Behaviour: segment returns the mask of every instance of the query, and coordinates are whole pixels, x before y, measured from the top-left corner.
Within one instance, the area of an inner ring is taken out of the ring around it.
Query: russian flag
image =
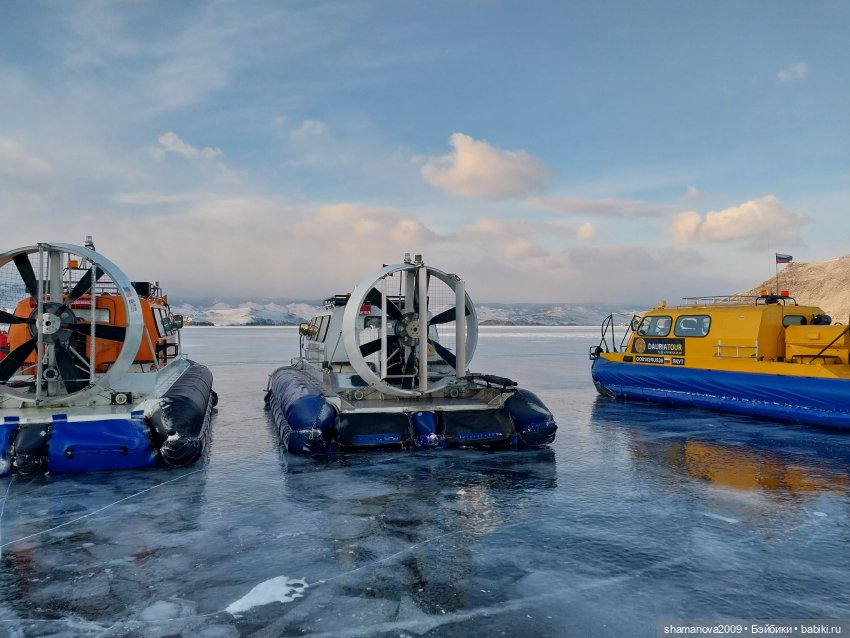
[[[789,263],[793,261],[793,255],[776,253],[775,255],[776,263],[781,264]]]

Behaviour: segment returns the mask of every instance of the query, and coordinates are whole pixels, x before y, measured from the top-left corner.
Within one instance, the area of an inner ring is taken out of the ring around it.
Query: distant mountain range
[[[172,312],[183,315],[188,319],[187,324],[228,326],[229,325],[296,325],[314,316],[317,308],[317,303],[303,302],[285,302],[273,301],[259,302],[247,301],[239,303],[227,303],[220,301],[208,306],[188,304],[171,305]]]
[[[610,304],[589,304],[565,303],[561,304],[476,304],[479,325],[492,325],[553,326],[558,325],[599,325],[608,314],[623,315],[626,321],[636,310]],[[172,311],[183,315],[196,325],[295,325],[311,318],[316,314],[319,303],[307,301],[279,301],[228,303],[219,301],[210,305],[194,304],[172,305]]]
[[[815,263],[795,262],[780,267],[777,277],[770,278],[742,295],[757,295],[762,289],[786,290],[801,304],[819,306],[836,321],[847,323],[850,319],[850,254],[838,258]],[[574,325],[599,325],[606,316],[613,313],[620,323],[626,321],[634,314],[640,314],[653,307],[654,303],[649,302],[643,307],[636,308],[602,303],[520,304],[481,303],[476,305],[480,325],[513,325],[536,326]],[[194,305],[184,304],[172,309],[196,321],[217,325],[294,325],[310,318],[315,314],[318,302],[309,301],[271,301],[228,303],[208,301]]]
[[[834,259],[814,263],[794,262],[780,268],[778,280],[773,276],[744,294],[758,294],[761,289],[786,290],[801,304],[819,306],[836,321],[847,323],[850,316],[850,254]],[[184,315],[188,319],[187,324],[206,325],[295,325],[314,316],[320,302],[316,300],[266,300],[254,301],[202,299],[189,302],[176,302],[172,307],[173,312]],[[559,325],[599,325],[606,316],[613,313],[619,322],[625,322],[634,314],[640,314],[654,305],[650,303],[638,308],[602,303],[521,304],[481,303],[476,305],[480,325],[554,326]],[[21,285],[13,286],[9,283],[0,282],[0,307],[11,312],[26,292]]]

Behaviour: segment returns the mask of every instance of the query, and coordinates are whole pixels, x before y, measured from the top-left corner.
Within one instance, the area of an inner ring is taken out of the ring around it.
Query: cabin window
[[[163,327],[167,335],[172,335],[176,333],[177,329],[174,324],[174,316],[171,312],[167,310],[162,310],[162,321]]]
[[[110,323],[110,313],[109,309],[103,308],[96,308],[94,316],[95,316],[94,322],[108,324]],[[79,308],[81,309],[74,308],[73,311],[78,320],[85,323],[91,323],[91,308]]]
[[[326,338],[330,322],[330,315],[324,315],[316,318],[318,321],[318,330],[315,341],[324,342]]]
[[[641,322],[637,331],[640,336],[658,336],[665,337],[669,335],[673,319],[669,316],[646,316]]]
[[[801,315],[787,315],[783,317],[783,326],[786,327],[794,325],[806,325],[807,321],[806,317]]]
[[[157,329],[158,335],[160,337],[166,336],[167,332],[165,322],[164,324],[163,311],[159,308],[155,308],[153,312]]]
[[[711,319],[709,315],[682,315],[677,318],[674,330],[674,335],[680,337],[703,337],[707,335],[709,331]]]

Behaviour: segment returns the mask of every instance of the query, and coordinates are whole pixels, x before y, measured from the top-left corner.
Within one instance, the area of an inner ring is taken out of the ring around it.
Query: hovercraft
[[[641,316],[634,316],[617,345],[613,317],[609,315],[603,322],[601,343],[590,348],[591,376],[599,393],[612,398],[645,401],[746,415],[762,419],[806,424],[821,427],[850,428],[850,326],[832,322],[820,307],[800,304],[784,290],[779,295],[765,289],[760,295],[699,298],[686,298],[682,304],[669,306],[663,302]]]
[[[403,263],[383,267],[362,281],[351,293],[329,297],[312,321],[300,325],[300,356],[270,374],[265,400],[281,441],[289,452],[311,456],[346,450],[469,447],[500,448],[545,446],[553,441],[557,427],[552,414],[534,393],[518,387],[516,381],[493,375],[469,373],[467,363],[474,355],[478,335],[476,311],[461,278],[426,265],[420,256],[405,256]]]
[[[89,236],[85,247],[58,243],[41,243],[0,254],[0,331],[8,333],[0,366],[0,476],[15,473],[27,476],[44,472],[65,473],[136,468],[158,464],[183,466],[198,460],[207,442],[212,411],[217,401],[210,370],[180,353],[179,331],[183,323],[182,316],[173,314],[157,282],[131,282],[117,266],[95,251]]]

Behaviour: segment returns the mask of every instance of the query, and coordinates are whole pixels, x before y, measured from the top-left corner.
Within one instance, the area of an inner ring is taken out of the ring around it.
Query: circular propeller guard
[[[474,306],[465,291],[464,283],[456,276],[425,265],[420,259],[383,267],[356,286],[345,308],[342,325],[344,345],[351,365],[368,385],[390,395],[399,396],[418,396],[435,392],[466,375],[466,363],[472,358],[477,342],[477,319]],[[462,304],[466,311],[459,314],[458,309]]]
[[[130,281],[117,266],[94,250],[70,244],[41,243],[0,254],[0,272],[5,275],[0,282],[6,289],[0,307],[0,324],[26,324],[29,339],[20,342],[0,362],[0,404],[4,396],[43,406],[85,404],[109,388],[132,364],[141,343],[144,322],[138,297]],[[125,327],[97,323],[96,310],[89,300],[87,319],[74,306],[84,306],[81,297],[90,296],[93,285],[121,299],[127,320]],[[118,354],[106,372],[93,374],[90,369],[98,363],[90,360],[90,353],[81,344],[84,336],[121,343]],[[17,302],[30,300],[31,313],[25,314],[21,303],[8,311],[2,308],[12,289],[11,295],[18,293]],[[33,353],[37,362],[30,363]],[[10,385],[13,378],[19,383]]]

